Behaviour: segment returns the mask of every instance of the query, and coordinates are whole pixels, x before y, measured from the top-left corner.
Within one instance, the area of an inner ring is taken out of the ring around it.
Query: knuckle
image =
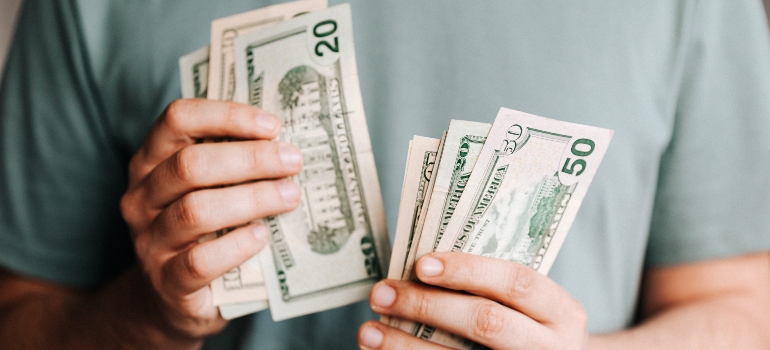
[[[121,214],[123,218],[129,226],[134,226],[136,223],[137,214],[135,206],[136,201],[132,192],[126,192],[121,198],[119,203],[120,207]]]
[[[144,263],[146,261],[148,262],[153,258],[151,254],[151,238],[147,235],[142,234],[136,236],[133,242],[135,252],[138,260]]]
[[[133,179],[140,175],[142,169],[142,165],[143,165],[139,158],[140,158],[139,153],[143,151],[146,148],[142,147],[137,153],[137,154],[133,156],[129,162],[127,170],[128,170],[128,174],[130,179]]]
[[[473,312],[471,328],[473,334],[479,339],[491,339],[499,336],[504,328],[505,320],[502,307],[496,304],[484,302],[478,304]]]
[[[526,266],[514,266],[513,271],[507,275],[506,288],[507,297],[511,300],[519,299],[527,295],[532,287],[533,283],[533,276]]]
[[[259,242],[256,237],[252,234],[239,234],[237,237],[240,239],[235,240],[233,249],[234,253],[233,255],[238,257],[247,258],[252,256],[258,253],[259,247]]]
[[[569,317],[573,320],[573,324],[579,325],[584,327],[587,326],[588,319],[587,314],[581,303],[572,297],[572,306],[569,313]]]
[[[133,235],[135,230],[143,230],[153,219],[155,213],[145,207],[142,202],[144,195],[144,191],[141,189],[133,189],[125,193],[121,198],[119,203],[121,215],[124,220],[131,230]]]
[[[188,102],[184,100],[179,99],[171,102],[168,106],[164,114],[162,122],[166,123],[169,127],[173,130],[181,129],[185,122],[185,116],[187,112],[188,107],[187,106]]]
[[[242,111],[241,105],[235,103],[229,102],[223,103],[222,116],[222,120],[225,125],[231,125],[235,126],[244,127],[249,124],[244,122],[244,117]]]
[[[250,149],[249,155],[249,165],[258,172],[268,172],[276,167],[277,163],[271,162],[274,164],[265,164],[268,156],[277,160],[278,155],[276,147],[272,146],[272,142],[268,142],[256,141]]]
[[[429,318],[431,310],[430,300],[427,293],[412,293],[410,300],[411,310],[416,320],[424,320]]]
[[[202,155],[193,147],[185,147],[178,151],[172,161],[172,172],[177,178],[187,183],[196,184],[200,177],[205,166]]]
[[[185,256],[183,262],[183,266],[185,274],[190,277],[197,280],[203,279],[207,276],[207,272],[205,267],[209,265],[207,261],[207,255],[205,250],[199,249],[191,249]]]
[[[180,199],[175,211],[175,221],[184,227],[191,228],[197,227],[204,220],[206,209],[204,205],[205,201],[200,200],[195,193],[189,193]]]

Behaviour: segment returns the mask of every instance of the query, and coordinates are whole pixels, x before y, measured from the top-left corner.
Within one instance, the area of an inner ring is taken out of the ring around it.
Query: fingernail
[[[420,259],[418,267],[419,267],[420,275],[424,277],[434,277],[439,275],[443,272],[444,266],[440,260],[433,258],[429,256],[426,256]]]
[[[294,169],[298,167],[302,164],[303,160],[303,155],[297,147],[287,143],[281,143],[279,147],[279,154],[282,164],[285,168]]]
[[[368,348],[372,349],[377,348],[382,344],[383,338],[383,333],[376,328],[371,326],[367,326],[362,330],[361,335],[361,345]]]
[[[257,115],[256,122],[258,127],[266,131],[273,131],[277,126],[279,121],[276,117],[266,113],[267,112],[260,111]]]
[[[253,234],[256,239],[260,242],[262,242],[267,241],[268,237],[268,231],[266,227],[264,225],[258,224],[253,230]]]
[[[380,284],[376,285],[372,295],[372,302],[375,306],[384,307],[388,307],[392,305],[395,301],[396,297],[396,291],[391,287],[383,283],[378,283]]]
[[[278,189],[282,198],[284,202],[288,203],[292,203],[296,202],[299,198],[300,194],[298,186],[294,181],[286,179],[288,180],[279,181],[278,185]]]

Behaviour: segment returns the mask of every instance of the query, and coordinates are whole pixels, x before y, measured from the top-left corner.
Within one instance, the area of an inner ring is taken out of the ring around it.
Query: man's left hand
[[[417,260],[416,269],[418,278],[427,285],[395,280],[385,280],[374,286],[370,295],[370,303],[373,310],[380,314],[414,321],[436,327],[494,349],[585,349],[588,342],[587,317],[582,305],[565,290],[547,277],[526,266],[512,262],[462,253],[432,253]],[[358,333],[358,344],[365,349],[401,349],[412,348],[443,349],[445,348],[375,321],[368,321],[361,326]]]

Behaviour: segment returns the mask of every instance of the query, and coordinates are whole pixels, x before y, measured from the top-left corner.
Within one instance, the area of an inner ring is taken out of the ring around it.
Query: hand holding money
[[[275,321],[345,305],[363,298],[373,283],[383,277],[388,251],[381,200],[358,85],[349,8],[347,4],[286,19],[292,14],[325,7],[325,2],[288,3],[218,20],[212,24],[211,61],[207,61],[204,48],[180,59],[185,97],[200,96],[206,91],[208,98],[238,101],[275,113],[287,126],[276,139],[299,146],[307,166],[294,178],[301,186],[301,210],[263,219],[270,232],[270,248],[211,283],[214,301],[226,319],[253,312],[269,306]],[[407,281],[417,279],[413,264],[417,258],[433,251],[455,251],[519,262],[545,275],[553,262],[612,136],[609,130],[556,121],[502,108],[494,125],[453,120],[441,141],[417,137],[411,142],[396,236],[396,245],[388,277]],[[443,345],[460,346],[468,341],[412,319],[384,316],[383,323]]]
[[[249,259],[267,244],[268,236],[267,228],[259,223],[240,227],[219,239],[197,244],[199,237],[219,228],[235,226],[252,220],[293,210],[299,203],[299,191],[295,183],[281,178],[297,174],[302,165],[302,157],[293,145],[267,141],[280,133],[281,125],[276,117],[252,107],[235,103],[196,99],[174,101],[154,124],[144,143],[131,161],[129,167],[129,187],[121,202],[121,211],[130,228],[138,260],[161,304],[164,319],[175,332],[194,339],[215,333],[225,325],[212,301],[211,290],[207,286],[212,280]],[[198,144],[196,140],[203,137],[227,137],[242,140],[238,142]]]
[[[502,108],[493,125],[457,120],[452,120],[441,141],[417,136],[410,145],[389,278],[402,281],[389,280],[376,285],[369,299],[373,309],[383,315],[382,323],[368,322],[359,331],[359,341],[364,347],[378,348],[385,342],[394,347],[405,348],[434,343],[453,348],[471,349],[481,345],[497,348],[563,347],[576,344],[584,346],[587,339],[585,313],[580,305],[565,291],[546,277],[608,146],[613,131],[599,128],[557,121]],[[433,287],[412,283],[417,279]]]
[[[373,289],[370,301],[373,310],[378,313],[427,324],[463,338],[493,349],[527,349],[538,348],[561,349],[585,349],[587,344],[586,314],[579,302],[560,286],[545,276],[526,266],[514,262],[462,253],[449,252],[445,253],[432,253],[419,259],[416,265],[416,275],[423,284],[403,281],[387,280],[379,283]],[[375,321],[369,321],[360,328],[358,336],[359,344],[364,348],[372,349],[443,348],[434,343],[445,343],[434,337],[419,338]],[[475,344],[466,344],[465,348],[474,348]]]
[[[270,247],[211,283],[213,303],[219,306],[221,315],[229,319],[261,310],[269,306],[275,321],[329,309],[365,299],[374,283],[384,277],[390,252],[380,191],[360,94],[353,44],[351,16],[348,4],[312,13],[326,6],[325,1],[314,0],[285,3],[214,21],[212,25],[211,61],[207,60],[205,47],[180,59],[184,97],[201,97],[205,91],[209,99],[224,99],[248,104],[278,115],[285,126],[275,140],[296,145],[301,151],[306,166],[292,180],[299,184],[301,196],[299,209],[283,215],[259,218],[270,230]],[[236,226],[215,228],[201,243],[227,236]]]

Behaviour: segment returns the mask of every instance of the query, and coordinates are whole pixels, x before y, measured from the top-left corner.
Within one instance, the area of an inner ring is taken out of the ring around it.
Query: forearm
[[[592,336],[589,342],[589,349],[724,349],[728,348],[741,349],[766,349],[770,347],[770,340],[767,335],[768,323],[767,309],[762,305],[758,305],[749,298],[738,295],[696,301],[661,312],[642,322],[639,326],[619,332],[604,335]]]
[[[172,348],[179,349],[200,347],[200,341],[184,337],[166,326],[148,285],[137,268],[132,268],[105,287],[95,292],[45,293],[34,293],[18,299],[0,310],[0,343],[9,348],[19,349],[36,348],[82,349],[87,348]]]

